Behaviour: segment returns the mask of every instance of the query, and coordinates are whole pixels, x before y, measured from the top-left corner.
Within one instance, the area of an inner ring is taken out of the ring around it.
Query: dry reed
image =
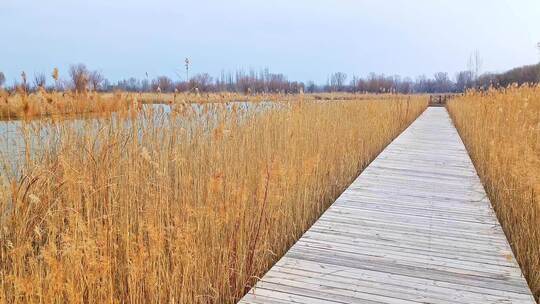
[[[282,255],[381,150],[423,111],[427,103],[425,97],[396,97],[383,100],[360,101],[283,103],[278,105],[254,104],[246,108],[238,104],[191,105],[173,103],[171,115],[151,110],[126,111],[108,118],[77,121],[37,120],[20,122],[26,151],[9,159],[0,159],[6,165],[0,181],[0,303],[233,303]]]
[[[58,116],[92,114],[100,115],[115,112],[124,111],[133,106],[139,107],[143,104],[191,104],[245,102],[253,103],[270,102],[277,102],[284,103],[304,101],[366,100],[379,99],[377,100],[394,99],[398,96],[394,94],[381,94],[375,95],[369,94],[333,93],[301,94],[258,94],[248,95],[228,92],[206,93],[147,93],[119,92],[110,93],[90,92],[79,94],[69,91],[62,92],[50,91],[39,88],[37,92],[31,93],[21,90],[10,94],[0,89],[0,120],[25,119],[37,119],[47,116]]]
[[[82,115],[87,114],[104,114],[126,110],[135,103],[137,103],[137,99],[133,95],[120,92],[116,93],[102,94],[95,92],[84,94],[78,94],[71,92],[48,92],[42,89],[35,93],[29,94],[23,92],[19,92],[12,94],[0,90],[0,120],[34,119],[49,116]]]
[[[513,86],[502,90],[490,90],[486,92],[470,92],[450,102],[448,106],[452,117],[464,141],[487,191],[498,217],[531,289],[537,300],[540,296],[540,86]]]

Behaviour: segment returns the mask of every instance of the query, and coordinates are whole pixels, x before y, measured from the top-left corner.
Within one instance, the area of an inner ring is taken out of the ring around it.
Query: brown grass
[[[44,90],[31,94],[27,94],[23,92],[12,94],[0,90],[0,120],[32,119],[53,116],[77,115],[92,114],[103,114],[126,110],[133,105],[137,105],[137,99],[133,95],[125,93],[119,93],[101,94],[96,92],[85,94],[77,94],[70,92],[47,92]]]
[[[220,103],[236,101],[245,102],[284,102],[311,101],[362,100],[371,100],[375,99],[379,100],[396,98],[396,94],[374,94],[352,93],[341,93],[343,92],[327,93],[299,94],[257,94],[249,95],[227,92],[220,92],[216,93],[202,93],[198,94],[190,93],[143,93],[137,94],[138,99],[145,103]]]
[[[284,103],[304,101],[366,100],[379,99],[377,100],[396,99],[396,94],[381,94],[375,95],[369,94],[333,93],[301,94],[261,94],[247,95],[227,92],[209,93],[138,93],[122,92],[106,93],[90,92],[79,94],[70,91],[62,92],[51,92],[40,88],[37,92],[29,94],[21,90],[10,94],[0,89],[0,120],[38,119],[43,117],[58,116],[100,115],[123,111],[133,107],[139,107],[143,104],[159,103],[164,104],[193,104],[243,102],[257,103],[264,102],[275,102]]]
[[[20,168],[0,176],[0,303],[233,303],[265,272],[322,213],[372,159],[426,107],[427,99],[422,97],[395,97],[383,100],[361,101],[283,103],[278,106],[254,105],[247,110],[225,104],[203,105],[196,111],[189,105],[174,104],[171,117],[151,111],[129,112],[101,120],[61,121],[40,120],[21,122],[27,153],[0,161]],[[39,137],[46,130],[50,136]]]
[[[450,102],[448,108],[473,160],[519,263],[537,300],[540,296],[540,86],[528,86],[518,87],[514,86],[503,90],[491,90],[487,92],[471,92]]]

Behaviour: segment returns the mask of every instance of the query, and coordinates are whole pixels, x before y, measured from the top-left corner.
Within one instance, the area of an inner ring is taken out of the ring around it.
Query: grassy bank
[[[197,104],[243,102],[255,103],[268,102],[286,103],[304,101],[311,101],[376,100],[389,100],[405,97],[392,94],[376,94],[328,93],[306,94],[255,94],[249,95],[227,92],[205,93],[163,93],[103,92],[90,92],[79,94],[69,91],[62,92],[46,91],[40,88],[37,92],[27,93],[21,91],[9,93],[0,89],[0,120],[39,119],[45,117],[59,116],[96,115],[108,114],[127,110],[131,108],[139,108],[144,104],[158,103],[163,104]]]
[[[369,101],[309,102],[284,103],[278,107],[255,105],[245,108],[221,104],[205,105],[199,110],[180,104],[173,104],[171,116],[151,111],[135,112],[127,111],[116,117],[82,122],[38,120],[23,122],[26,152],[0,162],[19,169],[2,175],[0,185],[0,303],[233,303],[268,269],[321,214],[375,156],[423,111],[428,101],[423,97],[395,97]]]
[[[463,139],[486,189],[519,263],[537,300],[540,296],[540,87],[514,87],[503,90],[491,90],[487,92],[471,92],[450,102],[448,106],[452,117]]]

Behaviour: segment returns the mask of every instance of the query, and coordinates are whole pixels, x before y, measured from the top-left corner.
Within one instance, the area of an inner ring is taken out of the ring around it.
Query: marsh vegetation
[[[302,101],[300,95],[295,102],[284,102],[278,107],[269,107],[259,104],[247,107],[222,103],[201,105],[197,110],[183,103],[172,104],[169,111],[132,108],[96,119],[77,120],[49,118],[21,121],[23,152],[11,157],[3,153],[0,163],[8,164],[0,182],[0,300],[7,303],[109,302],[218,303],[233,303],[270,267],[321,214],[375,156],[426,108],[427,98],[395,95],[381,100]]]

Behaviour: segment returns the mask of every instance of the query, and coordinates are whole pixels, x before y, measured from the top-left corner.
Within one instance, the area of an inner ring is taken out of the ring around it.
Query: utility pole
[[[536,72],[537,77],[536,75],[536,81],[540,83],[540,43],[539,41],[536,45],[536,46],[538,49],[538,67],[535,69],[539,70]]]
[[[186,76],[186,83],[189,82],[189,70],[190,62],[189,58],[185,58],[185,62]]]

